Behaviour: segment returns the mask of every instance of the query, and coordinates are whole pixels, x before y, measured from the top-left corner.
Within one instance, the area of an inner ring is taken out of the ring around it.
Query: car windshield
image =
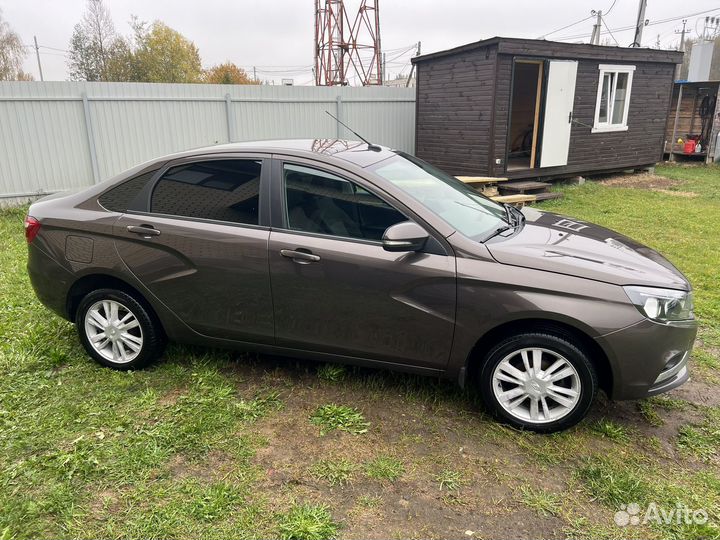
[[[404,191],[443,219],[460,233],[474,240],[482,240],[498,228],[505,225],[506,212],[504,207],[482,196],[470,186],[419,159],[402,152],[396,152],[395,156],[382,161],[370,168],[372,171]]]

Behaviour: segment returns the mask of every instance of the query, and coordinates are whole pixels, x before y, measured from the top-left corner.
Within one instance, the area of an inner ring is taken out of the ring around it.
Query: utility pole
[[[411,70],[407,79],[406,83],[406,87],[409,87],[410,82],[412,78],[415,66],[413,63],[411,66]],[[417,45],[416,54],[415,56],[420,56],[421,54],[421,41],[418,41]]]
[[[682,53],[685,51],[685,40],[687,19],[682,20],[683,26],[681,33],[680,31],[681,36],[680,40],[679,49]],[[682,65],[677,63],[675,73],[675,80],[679,80],[681,75]],[[678,33],[676,29],[675,33]]]
[[[647,0],[640,0],[638,15],[636,23],[634,39],[631,47],[641,47],[642,37],[643,30],[645,26],[645,13],[647,5]]]
[[[598,45],[600,44],[600,38],[602,19],[602,11],[600,10],[596,12],[597,19],[593,27],[592,36],[590,42],[591,44]]]
[[[256,81],[257,81],[256,68],[256,66],[253,66],[253,80]]]
[[[39,52],[39,48],[36,36],[34,36],[34,47],[35,49],[38,66],[40,78],[41,81],[44,81],[41,63]]]
[[[386,54],[384,51],[382,54],[382,76],[380,77],[381,81],[386,81],[388,80],[387,76],[386,67]]]

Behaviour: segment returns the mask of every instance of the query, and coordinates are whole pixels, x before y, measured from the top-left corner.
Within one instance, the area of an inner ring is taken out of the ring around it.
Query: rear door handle
[[[154,228],[150,225],[146,225],[134,226],[127,226],[128,232],[140,235],[145,238],[149,238],[153,236],[159,236],[161,233],[161,231]]]
[[[320,257],[309,252],[297,250],[280,249],[280,254],[284,257],[290,258],[297,262],[316,262],[320,261]]]

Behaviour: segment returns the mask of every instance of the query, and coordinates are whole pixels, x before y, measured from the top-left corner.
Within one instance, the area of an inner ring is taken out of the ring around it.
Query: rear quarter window
[[[156,169],[137,176],[125,181],[102,194],[98,199],[99,203],[108,210],[116,212],[126,212],[131,203],[159,169]]]

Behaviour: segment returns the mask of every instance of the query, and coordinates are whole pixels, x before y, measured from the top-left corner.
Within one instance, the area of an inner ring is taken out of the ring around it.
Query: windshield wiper
[[[523,222],[524,223],[526,219],[525,216],[520,209],[512,205],[505,203],[506,211],[508,215],[508,218],[510,218],[510,213],[516,216],[515,224]]]
[[[501,234],[502,233],[507,231],[516,229],[518,226],[518,224],[514,225],[505,225],[497,228],[488,236],[482,240],[482,244],[486,242],[492,238]]]
[[[511,209],[511,205],[504,203],[504,207],[507,219],[508,224],[513,224],[513,220],[511,216],[513,215]]]
[[[509,204],[504,204],[508,221],[509,224],[498,227],[488,236],[481,242],[486,242],[492,238],[501,234],[506,231],[513,230],[521,226],[525,222],[525,217],[520,210]],[[515,216],[514,218],[510,216]]]

